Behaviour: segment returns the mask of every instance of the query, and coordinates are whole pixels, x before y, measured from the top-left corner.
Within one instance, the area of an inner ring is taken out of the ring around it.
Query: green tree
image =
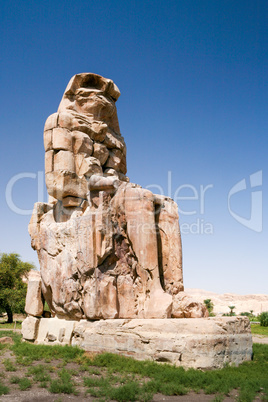
[[[235,309],[235,306],[228,306],[230,310],[230,311],[229,315],[232,316],[236,315],[235,314],[233,310]]]
[[[205,306],[206,304],[207,309],[210,314],[213,312],[214,305],[212,301],[210,300],[212,299],[207,299],[205,300],[204,301]]]
[[[36,268],[31,264],[26,262],[22,262],[19,255],[14,253],[8,254],[2,253],[4,254],[0,254],[0,310],[6,311],[8,318],[8,322],[11,323],[13,322],[13,313],[24,313],[26,291],[27,293],[27,285],[22,281],[22,277],[27,275],[30,270]]]

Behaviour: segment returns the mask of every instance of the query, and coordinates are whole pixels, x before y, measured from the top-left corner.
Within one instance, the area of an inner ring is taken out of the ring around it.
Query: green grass
[[[43,358],[46,362],[50,362],[53,359],[62,359],[66,362],[72,361],[78,357],[83,355],[84,351],[76,347],[71,347],[66,345],[64,346],[56,345],[52,346],[44,345],[37,345],[29,343],[23,342],[16,342],[11,348],[17,357],[20,363],[26,360],[27,365],[34,361],[42,360]]]
[[[51,393],[58,393],[75,394],[77,393],[75,387],[74,383],[72,380],[72,375],[65,369],[63,369],[59,372],[58,377],[60,377],[56,380],[51,381],[50,387],[49,390]]]
[[[19,333],[13,332],[6,330],[2,331],[0,331],[0,337],[10,337],[15,342],[21,342],[21,335]],[[11,347],[11,345],[9,344],[0,344],[0,357],[3,350],[4,352],[4,349],[10,349]]]
[[[192,390],[199,391],[203,390],[206,394],[223,394],[227,395],[234,389],[240,389],[240,400],[252,401],[257,393],[262,391],[268,396],[268,345],[255,344],[254,349],[255,359],[251,362],[247,362],[237,367],[227,367],[223,369],[204,372],[192,369],[187,370],[168,365],[162,365],[152,362],[140,362],[127,358],[110,354],[104,354],[96,356],[91,362],[92,365],[107,368],[108,373],[115,373],[123,375],[130,373],[137,375],[141,378],[148,378],[147,382],[135,380],[138,390],[132,384],[129,389],[135,388],[135,393],[137,400],[143,400],[156,393],[161,393],[165,395],[182,395]],[[110,394],[113,399],[119,400],[113,393],[113,381],[109,381],[106,384],[103,379],[89,379],[84,380],[88,388],[90,395],[100,397]],[[130,400],[132,394],[129,390],[128,398],[120,400]],[[125,386],[124,393],[127,392]]]
[[[18,384],[20,381],[20,377],[16,376],[12,376],[10,379],[10,383],[13,384]]]
[[[251,324],[251,330],[252,334],[256,334],[266,336],[268,337],[268,327],[263,327],[259,325],[261,324]]]
[[[251,322],[257,321],[258,323],[259,321],[259,320],[258,316],[250,316],[249,318]]]
[[[0,395],[8,394],[9,393],[9,389],[8,387],[4,385],[0,382]]]
[[[100,376],[101,375],[101,371],[95,367],[92,367],[85,364],[86,365],[81,365],[80,370],[81,371],[87,371],[88,374]]]
[[[125,376],[115,375],[110,375],[106,378],[101,377],[97,378],[84,377],[84,384],[88,389],[87,393],[88,393],[92,396],[99,398],[103,398],[111,400],[122,401],[149,401],[152,399],[153,395],[150,389],[146,389],[140,385],[140,381],[134,377],[131,379],[127,380]]]
[[[7,323],[7,321],[5,320],[0,320],[0,329],[4,328],[5,329],[21,329],[22,327],[22,321],[16,321],[16,325],[15,326],[15,322],[11,323]]]
[[[49,381],[51,381],[51,378],[49,374],[48,373],[49,369],[47,366],[43,365],[39,364],[41,365],[34,366],[29,368],[27,372],[26,376],[30,377],[31,376],[35,382],[46,383]]]
[[[23,391],[28,389],[31,388],[32,385],[31,380],[25,377],[21,378],[17,376],[12,376],[10,379],[10,383],[13,384],[18,384],[19,388]]]
[[[15,371],[17,370],[16,367],[11,360],[12,359],[5,359],[4,358],[3,363],[5,367],[6,371]]]
[[[13,366],[21,371],[24,366],[33,362],[40,361],[40,363],[24,369],[25,377],[21,378],[12,376],[9,383],[18,384],[21,390],[30,388],[33,383],[38,383],[38,386],[46,388],[53,394],[61,393],[72,394],[77,394],[77,384],[75,383],[77,376],[82,376],[84,386],[90,395],[104,400],[127,401],[150,401],[157,392],[166,395],[184,395],[191,391],[213,394],[215,402],[221,402],[224,395],[228,395],[233,390],[237,390],[238,397],[237,402],[252,402],[256,396],[260,396],[263,400],[268,400],[268,345],[254,344],[254,360],[242,364],[238,367],[228,366],[220,370],[204,371],[191,369],[187,370],[170,365],[146,361],[143,362],[120,356],[106,353],[90,358],[85,355],[84,351],[75,347],[39,345],[21,342],[17,334],[10,332],[6,336],[12,336],[16,344],[8,346],[17,360],[17,364],[9,359],[3,360],[6,370]],[[8,388],[2,383],[5,379],[0,384],[0,393],[8,393]],[[68,369],[68,362],[72,362],[72,369]],[[67,366],[59,370],[63,363]],[[57,373],[58,378],[54,379]]]
[[[9,330],[1,330],[0,333],[0,337],[10,337],[12,338],[14,342],[20,342],[21,340],[21,335],[19,333],[13,332]],[[6,346],[10,347],[10,345],[8,345]]]
[[[30,379],[26,378],[21,378],[18,384],[20,389],[21,390],[23,391],[28,389],[31,388],[32,384]]]

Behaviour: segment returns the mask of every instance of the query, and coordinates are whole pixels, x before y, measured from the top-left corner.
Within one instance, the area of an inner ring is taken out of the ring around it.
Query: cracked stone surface
[[[71,340],[71,344],[81,347],[87,351],[95,353],[110,352],[132,357],[138,360],[152,360],[160,362],[165,362],[188,368],[211,369],[221,368],[228,364],[233,364],[237,365],[252,358],[252,338],[249,320],[245,317],[212,317],[214,318],[188,319],[112,319],[93,321],[81,320],[80,322],[54,318],[50,319],[41,318],[40,327],[47,330],[40,331],[36,342],[40,344],[48,344],[47,329],[49,324],[49,331],[56,339],[55,344],[60,343],[60,330],[65,328],[69,335],[64,339]]]

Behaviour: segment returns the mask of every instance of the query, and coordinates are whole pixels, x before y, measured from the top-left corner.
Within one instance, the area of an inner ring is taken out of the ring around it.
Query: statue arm
[[[101,191],[112,190],[116,191],[121,183],[117,176],[109,176],[107,177],[94,174],[89,178],[88,183],[88,187],[90,191]]]

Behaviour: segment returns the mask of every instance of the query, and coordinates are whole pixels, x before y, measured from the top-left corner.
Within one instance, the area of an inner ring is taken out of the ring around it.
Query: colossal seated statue
[[[85,73],[76,75],[71,79],[65,91],[57,112],[47,119],[44,130],[46,186],[50,197],[48,203],[36,203],[29,227],[33,248],[37,250],[39,259],[42,283],[42,293],[52,312],[59,317],[73,319],[142,318],[201,317],[208,314],[204,306],[189,299],[183,293],[182,256],[177,204],[168,197],[157,195],[130,182],[126,175],[126,146],[120,131],[115,103],[120,95],[119,89],[112,81],[95,74]]]

